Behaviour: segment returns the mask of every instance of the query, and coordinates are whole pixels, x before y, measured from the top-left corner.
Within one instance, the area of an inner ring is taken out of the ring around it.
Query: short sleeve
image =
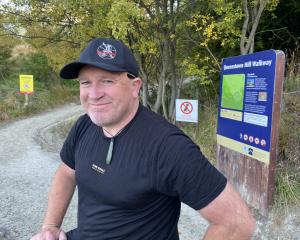
[[[198,146],[192,142],[189,138],[182,133],[178,132],[165,137],[161,145],[157,157],[156,165],[154,164],[154,180],[157,190],[167,195],[177,197],[184,203],[197,210],[203,208],[216,198],[225,188],[227,180],[206,158],[201,152]]]
[[[73,169],[75,169],[75,149],[76,143],[78,140],[78,138],[81,127],[85,121],[86,117],[86,115],[84,115],[80,117],[72,127],[66,139],[60,152],[60,156],[63,162],[68,166]]]

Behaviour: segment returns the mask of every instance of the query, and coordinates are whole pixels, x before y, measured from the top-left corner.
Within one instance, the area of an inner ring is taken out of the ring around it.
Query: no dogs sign
[[[189,122],[193,122],[197,123],[198,121],[198,100],[177,99],[176,99],[176,121]]]

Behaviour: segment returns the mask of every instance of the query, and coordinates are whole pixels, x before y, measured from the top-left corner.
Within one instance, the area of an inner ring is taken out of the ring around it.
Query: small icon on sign
[[[267,92],[259,92],[258,99],[258,101],[267,101]]]
[[[253,136],[249,136],[249,142],[251,142],[252,144],[253,140]]]
[[[247,141],[248,139],[248,135],[246,134],[244,134],[244,140]]]
[[[191,103],[189,102],[183,102],[180,107],[181,110],[183,114],[189,114],[193,111],[193,107]]]
[[[253,154],[253,149],[251,148],[248,149],[248,154],[252,156]]]
[[[260,141],[259,138],[255,138],[255,144],[259,144]]]
[[[263,139],[261,140],[261,144],[263,147],[266,146],[266,141],[267,140]]]

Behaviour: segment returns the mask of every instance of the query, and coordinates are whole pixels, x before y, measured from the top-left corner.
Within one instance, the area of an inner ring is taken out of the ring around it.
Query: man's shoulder
[[[141,117],[140,119],[142,124],[148,129],[160,131],[162,133],[164,132],[181,131],[178,127],[171,123],[166,119],[162,116],[147,108],[143,106],[141,113],[142,111]]]
[[[88,129],[94,125],[91,120],[89,116],[86,114],[84,114],[79,117],[73,125],[71,132],[77,137],[80,135]]]
[[[186,134],[180,129],[175,125],[171,123],[162,116],[144,107],[143,108],[140,115],[136,125],[135,131],[137,136],[143,136],[144,139],[149,142],[154,141],[157,145],[163,144],[167,144],[170,140],[173,141],[173,140],[180,141],[187,138]]]

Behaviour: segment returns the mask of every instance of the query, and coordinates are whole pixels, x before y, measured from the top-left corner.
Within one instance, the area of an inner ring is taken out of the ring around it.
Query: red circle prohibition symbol
[[[182,113],[186,114],[190,114],[193,110],[193,107],[191,103],[189,102],[183,102],[180,107],[180,108],[182,112]]]

